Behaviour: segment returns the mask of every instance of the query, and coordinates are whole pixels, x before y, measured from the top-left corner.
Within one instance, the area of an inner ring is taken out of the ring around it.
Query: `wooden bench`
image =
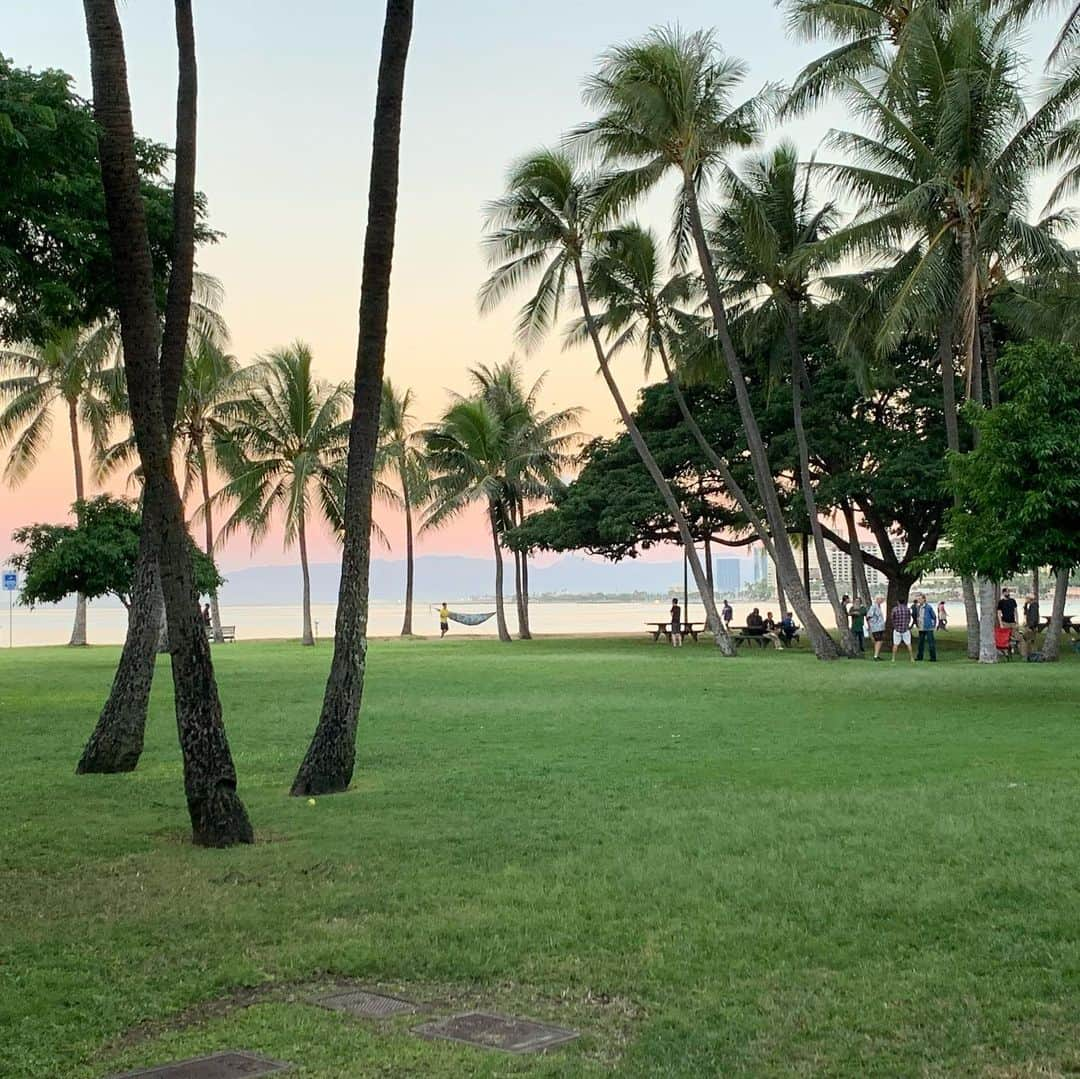
[[[221,632],[222,640],[226,642],[235,642],[236,638],[236,625],[221,625]],[[207,637],[212,641],[214,640],[214,632],[212,626],[206,626]]]
[[[647,630],[652,636],[653,641],[658,643],[660,637],[662,633],[670,644],[672,635],[670,621],[668,622],[647,622],[646,625],[653,628]],[[704,629],[704,623],[683,623],[682,633],[684,637],[689,636],[697,643],[699,635]]]

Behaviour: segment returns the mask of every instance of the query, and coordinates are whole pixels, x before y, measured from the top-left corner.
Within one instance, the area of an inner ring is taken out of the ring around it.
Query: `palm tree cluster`
[[[537,283],[518,315],[517,336],[529,348],[556,326],[567,301],[580,312],[566,329],[567,343],[589,343],[633,444],[677,525],[719,647],[733,655],[677,499],[639,431],[613,374],[612,358],[630,345],[647,367],[659,359],[687,426],[742,515],[775,562],[778,581],[822,659],[854,652],[830,563],[815,491],[815,449],[802,412],[814,390],[805,355],[808,322],[822,328],[865,384],[898,368],[891,361],[905,341],[923,339],[937,345],[950,448],[957,453],[970,441],[958,400],[996,404],[996,347],[1001,331],[1058,336],[1076,324],[1068,315],[1077,277],[1076,254],[1065,241],[1075,217],[1063,204],[1078,185],[1079,8],[1071,11],[1054,51],[1045,90],[1033,102],[1019,45],[1027,19],[1052,4],[1007,0],[782,0],[794,33],[830,46],[786,87],[774,86],[746,95],[747,65],[723,54],[712,32],[665,28],[605,51],[583,92],[592,116],[567,133],[561,147],[532,152],[511,167],[506,193],[487,208],[485,243],[492,270],[479,295],[481,311],[488,311],[531,280]],[[769,127],[830,97],[847,103],[853,129],[830,132],[831,161],[804,160],[788,141],[762,152]],[[729,383],[740,411],[744,448],[710,446],[681,392],[684,383],[703,380]],[[782,385],[788,392],[799,467],[792,476],[775,476],[752,390]],[[789,532],[809,533],[839,632],[839,645],[819,621],[801,584]],[[666,244],[628,215],[666,180],[675,184],[671,234]],[[992,658],[993,582],[982,582],[983,658]],[[1030,213],[1031,191],[1048,173],[1055,182],[1050,202],[1038,217]],[[754,480],[746,490],[733,477],[727,453],[739,451]],[[974,586],[968,585],[969,628],[977,626]],[[793,492],[801,524],[784,517]]]

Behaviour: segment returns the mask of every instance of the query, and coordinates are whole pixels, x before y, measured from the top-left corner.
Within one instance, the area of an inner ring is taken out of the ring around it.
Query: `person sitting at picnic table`
[[[782,639],[785,644],[790,644],[798,632],[798,628],[791,613],[787,611],[782,618],[779,627],[779,633]]]
[[[671,623],[671,639],[673,647],[680,647],[683,642],[683,629],[681,611],[677,598],[673,598],[670,613]]]
[[[751,613],[747,616],[746,629],[748,636],[760,637],[772,641],[776,649],[782,650],[783,647],[770,611],[768,624],[762,617],[758,608],[754,608]]]

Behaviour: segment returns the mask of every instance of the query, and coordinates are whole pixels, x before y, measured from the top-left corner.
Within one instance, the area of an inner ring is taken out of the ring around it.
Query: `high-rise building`
[[[724,596],[733,596],[739,592],[741,587],[741,571],[740,560],[735,558],[716,558],[714,562],[714,590],[717,595]]]

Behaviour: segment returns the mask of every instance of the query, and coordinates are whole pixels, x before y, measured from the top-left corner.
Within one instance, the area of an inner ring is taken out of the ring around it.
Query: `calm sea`
[[[530,624],[535,634],[643,634],[648,622],[668,621],[669,600],[650,603],[545,603],[533,601],[530,605]],[[222,607],[222,622],[236,627],[238,640],[300,638],[302,617],[297,606],[254,606]],[[11,638],[15,647],[65,644],[69,638],[73,616],[72,608],[40,608],[33,610],[15,607],[11,619]],[[122,644],[126,628],[126,613],[122,607],[91,604],[88,614],[88,639],[91,644]],[[401,629],[403,608],[400,604],[380,602],[370,605],[369,636],[395,636]],[[414,608],[413,627],[416,634],[438,636],[437,608],[419,603]],[[329,604],[312,606],[318,636],[324,639],[333,635],[335,607]],[[494,617],[479,627],[465,627],[451,622],[451,636],[496,636],[496,625]],[[764,602],[746,603],[734,602],[734,624],[743,624],[747,613],[756,605],[764,614],[771,609],[778,618],[778,607]],[[0,609],[0,646],[9,646],[8,610]],[[451,603],[451,610],[474,612],[494,610],[490,604]],[[950,604],[951,625],[963,625],[962,603]],[[684,617],[702,622],[703,610],[692,600]],[[833,625],[832,611],[827,606],[814,605],[825,626]],[[516,628],[516,612],[512,602],[507,602],[507,619],[512,633]]]

